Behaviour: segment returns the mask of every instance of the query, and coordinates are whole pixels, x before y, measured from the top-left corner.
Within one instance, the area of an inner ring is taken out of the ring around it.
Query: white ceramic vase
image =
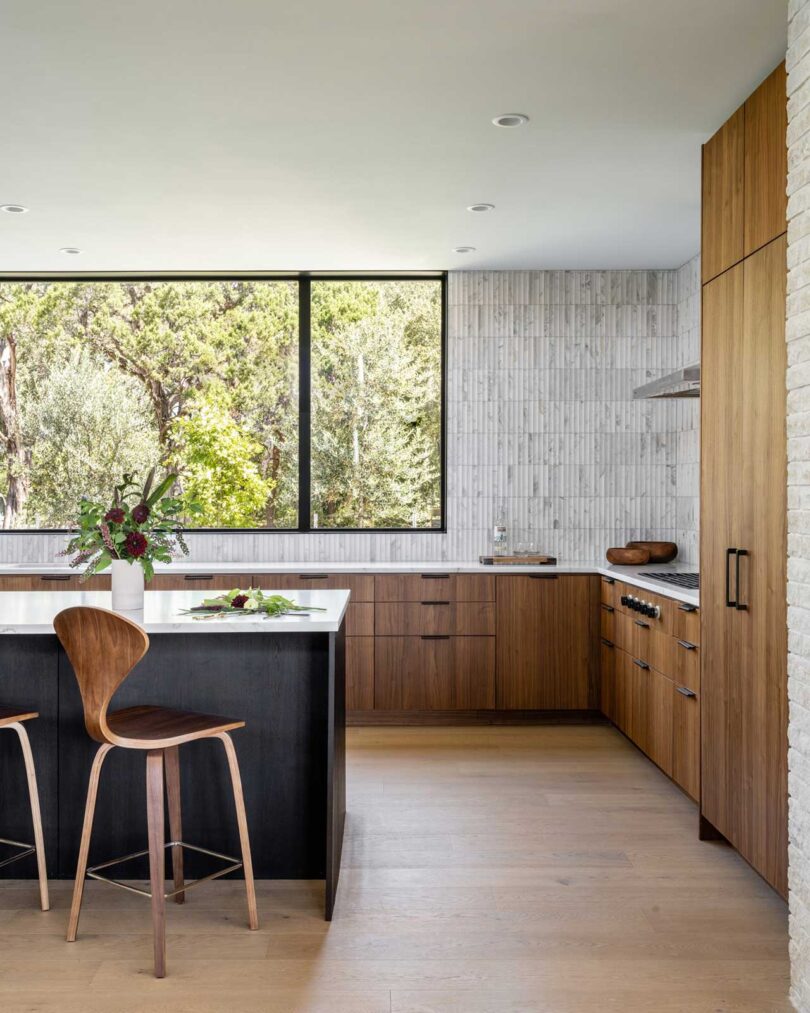
[[[136,562],[130,563],[124,560],[112,560],[111,567],[112,608],[116,611],[123,611],[127,612],[144,610],[144,575],[142,567]]]

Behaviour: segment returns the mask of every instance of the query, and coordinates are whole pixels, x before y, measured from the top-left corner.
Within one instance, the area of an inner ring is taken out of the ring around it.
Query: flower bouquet
[[[160,483],[154,484],[155,470],[151,469],[143,485],[139,484],[133,474],[125,474],[121,483],[115,487],[111,505],[82,498],[76,525],[78,529],[62,554],[73,555],[71,567],[84,567],[83,580],[108,568],[112,568],[113,608],[128,609],[142,609],[144,579],[151,580],[154,574],[154,562],[170,563],[178,548],[185,556],[189,553],[181,529],[182,514],[199,512],[197,504],[188,504],[168,494],[178,476],[173,473],[168,473]]]
[[[183,610],[183,614],[191,614],[199,618],[210,618],[232,614],[264,615],[275,617],[284,615],[305,614],[316,611],[327,611],[323,608],[312,606],[302,606],[279,594],[266,594],[258,588],[250,588],[246,590],[234,589],[214,597],[204,599],[202,603],[187,610]]]

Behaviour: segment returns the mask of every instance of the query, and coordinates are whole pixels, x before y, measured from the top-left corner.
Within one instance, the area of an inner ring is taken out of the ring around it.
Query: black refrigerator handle
[[[726,566],[725,577],[726,599],[726,607],[730,608],[734,608],[737,604],[736,600],[731,599],[731,594],[730,585],[731,581],[730,572],[730,561],[732,555],[736,555],[738,550],[735,548],[726,548]]]
[[[740,558],[749,555],[748,550],[742,549],[738,549],[736,553],[735,576],[735,583],[736,587],[735,594],[735,608],[740,611],[747,611],[748,605],[740,601]]]

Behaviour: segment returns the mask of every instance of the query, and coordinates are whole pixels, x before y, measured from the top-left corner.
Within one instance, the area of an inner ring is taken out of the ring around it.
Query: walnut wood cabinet
[[[517,709],[595,709],[599,707],[598,655],[598,627],[599,579],[590,575],[538,575],[497,575],[497,707],[504,710]]]
[[[783,233],[786,229],[787,121],[785,63],[779,65],[702,148],[702,232],[701,253],[702,279],[705,284]]]
[[[742,107],[744,163],[742,253],[735,264],[717,256],[709,237],[719,229],[739,230],[736,211],[718,206],[706,189],[707,152],[704,148],[703,256],[710,265],[703,289],[701,433],[701,630],[700,634],[701,824],[705,835],[721,834],[784,896],[787,890],[786,460],[785,326],[786,306],[786,104],[784,67],[777,68]],[[693,719],[685,697],[674,714],[685,730]]]

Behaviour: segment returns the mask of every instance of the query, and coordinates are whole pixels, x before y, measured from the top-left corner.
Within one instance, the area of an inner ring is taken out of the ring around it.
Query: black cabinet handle
[[[66,581],[70,580],[71,575],[65,574],[60,574],[56,575],[46,575],[40,576],[40,581]]]
[[[726,548],[726,571],[725,576],[726,598],[726,607],[732,608],[736,606],[736,600],[731,598],[730,583],[730,560],[732,555],[736,555],[738,550],[735,548]]]
[[[212,574],[187,574],[182,578],[186,581],[204,581],[213,580],[214,578]]]
[[[328,578],[328,574],[324,573],[309,573],[305,574],[299,574],[299,579],[304,580],[322,580]]]
[[[647,670],[650,668],[649,664],[638,659],[633,658],[633,663],[642,669]]]
[[[423,600],[420,604],[424,606],[450,606],[450,601],[446,600]]]
[[[678,644],[687,650],[693,651],[697,649],[697,645],[687,641],[683,640],[677,640]]]
[[[683,603],[678,606],[679,610],[683,612],[690,613],[696,612],[699,608],[695,605],[686,603]]]
[[[684,687],[680,686],[676,686],[677,692],[685,697],[690,698],[696,698],[696,693]]]
[[[615,579],[610,577],[607,577],[603,578],[604,582],[610,585],[616,584],[615,583]]]
[[[422,579],[442,580],[446,580],[450,578],[450,574],[446,573],[426,574],[424,573],[420,575]]]
[[[614,607],[606,604],[602,603],[601,607],[605,612],[610,613],[614,613],[615,611]]]
[[[736,579],[736,589],[735,594],[736,598],[735,605],[736,610],[743,611],[747,610],[748,606],[740,601],[740,558],[749,555],[748,551],[744,549],[738,549],[736,555],[735,575]]]
[[[449,640],[451,636],[447,635],[422,635],[421,638],[423,640]]]
[[[601,638],[601,642],[603,646],[610,648],[614,648],[614,643],[605,638]]]
[[[535,580],[554,580],[558,579],[558,575],[554,574],[528,574],[529,578]]]
[[[634,620],[634,624],[640,627],[645,629],[649,629],[650,628],[649,624],[641,620],[636,619],[638,620]]]

